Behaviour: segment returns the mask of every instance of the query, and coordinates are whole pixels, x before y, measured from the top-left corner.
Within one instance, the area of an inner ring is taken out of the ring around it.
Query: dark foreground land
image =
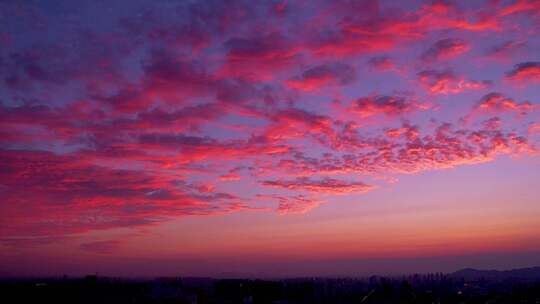
[[[509,271],[482,271],[467,269],[450,274],[430,274],[393,277],[343,278],[339,279],[321,278],[286,279],[280,280],[230,279],[183,278],[167,278],[151,280],[133,280],[106,278],[91,276],[82,278],[34,279],[0,280],[0,302],[5,303],[540,303],[540,268],[528,268]]]

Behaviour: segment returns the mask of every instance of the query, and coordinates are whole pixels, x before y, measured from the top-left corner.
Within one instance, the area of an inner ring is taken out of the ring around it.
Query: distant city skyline
[[[170,275],[219,276],[226,273],[265,277],[326,276],[454,271],[462,268],[507,269],[540,265],[540,55],[540,0],[494,1],[292,1],[288,0],[126,1],[5,1],[0,2],[0,276],[81,275],[96,272],[112,276],[151,276]]]

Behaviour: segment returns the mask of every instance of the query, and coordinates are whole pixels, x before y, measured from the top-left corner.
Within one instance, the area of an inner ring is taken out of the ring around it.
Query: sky
[[[328,276],[448,271],[469,267],[502,269],[540,265],[540,18],[540,0],[439,1],[245,0],[174,1],[170,0],[0,1],[0,276],[82,275],[92,273],[114,276]]]

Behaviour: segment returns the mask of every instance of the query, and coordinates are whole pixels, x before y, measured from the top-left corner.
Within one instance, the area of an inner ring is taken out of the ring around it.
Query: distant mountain
[[[540,267],[533,267],[529,268],[524,268],[508,270],[501,271],[495,270],[479,270],[471,268],[462,269],[450,274],[451,277],[456,278],[462,278],[468,280],[474,280],[483,279],[496,280],[515,279],[536,280],[540,280]]]

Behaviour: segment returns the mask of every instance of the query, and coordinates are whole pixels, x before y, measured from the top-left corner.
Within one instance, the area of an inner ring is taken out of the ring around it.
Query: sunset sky
[[[378,274],[456,270],[463,267],[508,268],[540,265],[540,1],[371,1],[313,0],[109,1],[9,0],[0,2],[0,276],[100,274],[118,276],[192,275],[197,276],[282,276]]]

